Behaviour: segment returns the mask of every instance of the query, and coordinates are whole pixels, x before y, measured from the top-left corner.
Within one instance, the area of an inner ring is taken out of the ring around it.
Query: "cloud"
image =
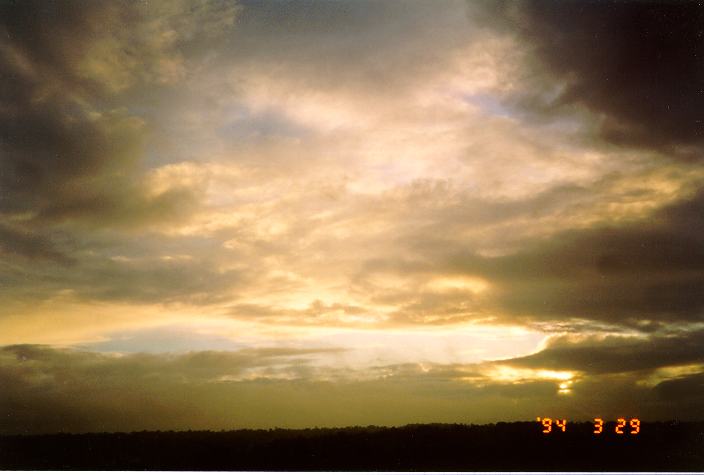
[[[228,25],[237,9],[227,5],[174,3],[161,7],[144,4],[115,3],[94,5],[71,1],[59,3],[30,2],[4,5],[1,24],[0,61],[3,106],[0,112],[3,156],[1,182],[5,195],[0,210],[6,217],[29,222],[34,226],[69,221],[103,227],[132,225],[172,218],[188,211],[196,198],[192,190],[175,188],[151,194],[141,165],[148,123],[117,99],[116,93],[133,85],[165,82],[162,69],[181,60],[182,52],[203,28],[213,35],[212,25]]]
[[[527,248],[539,238],[573,228],[637,218],[680,196],[693,179],[681,163],[652,170],[655,159],[647,153],[635,159],[620,153],[591,150],[562,129],[526,124],[512,108],[496,110],[501,71],[496,69],[509,48],[492,36],[469,28],[463,3],[451,3],[446,10],[415,2],[411,8],[374,4],[249,4],[240,8],[229,3],[109,4],[85,7],[68,2],[65,9],[30,3],[6,8],[2,57],[8,104],[0,113],[0,125],[7,133],[1,179],[7,194],[0,207],[10,223],[0,236],[10,267],[2,271],[11,290],[38,299],[66,290],[78,298],[139,303],[165,302],[220,303],[240,309],[266,301],[270,311],[288,313],[287,321],[353,323],[349,316],[392,324],[449,324],[497,317],[493,313],[574,314],[583,310],[558,302],[546,310],[529,301],[529,294],[561,293],[546,279],[512,281],[503,268],[524,258],[525,275],[542,272],[540,258],[560,250]],[[426,282],[456,273],[464,261],[470,278],[486,280],[488,290],[426,288]],[[401,290],[374,269],[383,262],[400,270],[410,262],[423,270],[410,272]],[[33,258],[51,263],[41,270],[24,267]],[[19,235],[30,237],[33,246],[18,246]],[[452,250],[459,255],[457,263],[442,262]],[[490,304],[497,295],[502,307]],[[482,83],[483,75],[498,76]]]
[[[66,253],[59,249],[57,244],[53,241],[52,237],[29,232],[19,227],[0,225],[0,253],[6,257],[16,257],[20,256],[32,260],[46,260],[67,265],[74,262]]]
[[[58,295],[83,301],[143,304],[168,304],[178,302],[204,305],[225,301],[233,290],[252,281],[251,272],[241,266],[227,266],[207,254],[185,255],[169,255],[166,245],[159,246],[158,240],[139,244],[129,240],[97,240],[90,243],[89,250],[81,249],[81,243],[72,242],[62,243],[62,249],[69,251],[68,255],[52,249],[36,238],[24,242],[20,250],[27,256],[5,255],[6,261],[15,265],[5,267],[0,274],[3,279],[6,293],[0,300],[12,301],[19,298],[27,305],[33,305]],[[32,243],[41,245],[40,255],[31,247]],[[180,242],[180,251],[195,244]],[[41,266],[30,265],[40,259],[43,261]],[[120,254],[127,251],[129,256]],[[7,309],[1,313],[14,311]]]
[[[704,364],[704,333],[700,330],[671,335],[653,335],[649,337],[605,336],[560,336],[551,338],[545,349],[531,355],[505,360],[505,363],[513,366],[578,371],[593,375],[610,373],[641,372],[652,371],[659,368],[695,364]]]
[[[256,304],[249,304],[243,303],[234,305],[228,308],[228,313],[236,318],[263,320],[269,322],[293,325],[340,326],[352,326],[356,323],[368,323],[370,310],[362,307],[340,303],[327,304],[319,300],[315,300],[303,308],[290,308]]]
[[[496,257],[485,257],[468,254],[458,254],[448,257],[447,265],[459,271],[483,276],[497,285],[495,297],[499,307],[510,314],[523,316],[537,320],[590,319],[607,323],[643,328],[656,327],[661,323],[699,321],[704,303],[701,298],[704,282],[701,271],[704,261],[698,250],[702,248],[700,235],[703,195],[698,193],[655,212],[650,218],[622,224],[559,232],[547,238],[534,240],[516,252]]]
[[[191,262],[168,262],[157,260],[140,266],[137,259],[127,262],[112,259],[115,246],[130,254],[124,243],[136,234],[152,231],[160,224],[181,221],[196,211],[202,198],[197,183],[155,183],[153,172],[146,167],[147,145],[154,130],[148,114],[138,104],[155,89],[175,86],[184,80],[192,59],[231,27],[239,7],[231,2],[172,2],[167,5],[121,2],[94,4],[70,1],[62,2],[42,2],[4,3],[0,8],[0,154],[0,187],[3,191],[0,212],[4,223],[0,231],[0,250],[5,264],[0,272],[7,300],[26,299],[36,302],[67,291],[86,299],[144,300],[182,297],[205,292],[203,280],[215,281],[219,277],[203,279],[207,269]]]
[[[570,1],[555,3],[531,1],[527,2],[488,2],[484,4],[470,4],[470,10],[503,34],[516,35],[533,59],[535,74],[520,102],[533,113],[551,115],[572,106],[582,106],[596,115],[596,126],[601,137],[609,142],[629,146],[652,148],[687,157],[695,157],[700,154],[704,139],[701,112],[704,108],[704,94],[699,86],[704,79],[700,61],[704,51],[701,40],[704,9],[696,2],[678,3],[590,2]]]
[[[262,2],[247,5],[242,11],[228,56],[243,67],[249,67],[281,77],[300,90],[335,91],[342,94],[379,89],[388,92],[408,87],[440,72],[463,46],[472,33],[466,27],[463,2],[450,1],[441,9],[421,1],[410,1],[405,6],[363,1],[347,3],[307,2]]]
[[[670,380],[652,388],[638,385],[632,376],[576,380],[570,396],[559,395],[557,381],[532,377],[517,380],[493,381],[485,376],[487,367],[444,365],[425,367],[415,364],[379,367],[363,375],[352,372],[311,367],[309,357],[332,349],[295,350],[274,348],[233,352],[199,352],[183,354],[137,354],[120,356],[28,345],[3,347],[0,351],[0,379],[2,383],[0,429],[1,433],[23,433],[191,429],[335,426],[377,424],[396,425],[423,422],[486,422],[494,420],[530,420],[549,411],[574,420],[629,414],[648,420],[675,415],[695,420],[704,410],[685,390],[699,383],[700,375]],[[688,412],[673,410],[680,401],[685,402]]]
[[[696,8],[663,6],[658,20],[649,5],[574,3],[429,4],[424,2],[266,3],[205,2],[62,4],[31,1],[0,6],[0,219],[0,299],[4,341],[86,344],[105,350],[158,349],[166,354],[112,355],[25,345],[0,350],[0,407],[9,408],[5,431],[252,427],[533,418],[552,406],[577,415],[576,407],[641,408],[652,417],[678,413],[663,397],[670,393],[698,415],[703,410],[683,393],[699,384],[704,256],[702,170],[692,157],[699,148],[697,71],[685,51],[697,53]],[[164,329],[184,324],[204,331],[189,349],[238,348],[238,344],[287,343],[320,348],[167,354],[189,348],[188,334],[166,334]],[[533,355],[518,357],[535,347],[541,333],[564,334]],[[331,368],[320,366],[315,351],[330,353]],[[571,401],[556,391],[570,377]],[[480,25],[473,15],[483,8],[492,15]],[[509,338],[517,324],[531,337]],[[506,359],[467,366],[481,356]],[[348,372],[347,363],[374,365]],[[332,351],[339,341],[349,352]],[[404,359],[408,365],[382,365]]]
[[[688,411],[695,413],[699,410],[699,399],[697,396],[704,387],[704,373],[697,373],[664,381],[658,384],[654,389],[664,401],[678,401],[677,403],[682,406],[683,412]]]
[[[49,80],[42,86],[49,89],[67,87],[71,93],[89,94],[94,98],[125,90],[136,85],[171,83],[184,77],[187,66],[188,55],[208,45],[231,27],[240,7],[235,2],[209,1],[175,1],[168,4],[135,3],[119,1],[106,4],[88,4],[78,1],[69,0],[60,3],[31,1],[20,4],[4,4],[2,10],[3,21],[1,26],[4,32],[3,50],[15,66],[14,72],[34,73],[30,78],[39,81]]]
[[[9,390],[0,395],[3,416],[0,426],[2,432],[30,432],[92,430],[133,430],[145,423],[144,427],[186,427],[197,423],[198,414],[203,414],[208,425],[215,423],[220,416],[228,411],[238,412],[236,400],[227,401],[228,391],[220,392],[218,378],[233,377],[254,378],[281,377],[289,373],[296,374],[305,362],[306,356],[335,349],[304,350],[272,348],[234,352],[202,352],[177,355],[163,354],[158,355],[138,354],[121,357],[102,354],[29,345],[3,347],[0,357],[0,379]],[[218,407],[211,412],[207,406],[215,402]]]

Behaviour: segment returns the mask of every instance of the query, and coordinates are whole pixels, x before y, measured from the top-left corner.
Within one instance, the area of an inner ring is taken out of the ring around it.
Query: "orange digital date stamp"
[[[618,418],[615,422],[614,433],[620,435],[636,435],[640,433],[641,427],[641,421],[635,417],[629,420],[623,418]],[[543,428],[542,433],[547,434],[553,432],[553,427],[556,432],[566,432],[567,428],[567,419],[552,418],[544,417],[537,417],[537,420]],[[605,421],[601,418],[593,418],[594,427],[593,434],[598,435],[603,433]]]

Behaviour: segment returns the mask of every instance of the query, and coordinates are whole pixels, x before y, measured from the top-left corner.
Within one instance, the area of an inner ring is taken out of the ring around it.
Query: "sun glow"
[[[474,277],[443,277],[439,278],[435,278],[428,283],[428,288],[434,291],[441,292],[464,291],[468,291],[477,294],[485,292],[489,288],[489,284],[486,280]]]
[[[566,390],[576,376],[576,373],[571,371],[557,371],[541,369],[518,368],[506,365],[495,365],[489,373],[489,375],[492,379],[505,382],[522,382],[532,380],[539,380],[560,381],[560,389]]]

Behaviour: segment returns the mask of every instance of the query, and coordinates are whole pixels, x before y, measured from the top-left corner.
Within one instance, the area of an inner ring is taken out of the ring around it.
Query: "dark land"
[[[0,469],[145,470],[266,470],[437,471],[704,471],[704,422],[673,422],[643,423],[640,434],[614,434],[614,424],[606,424],[602,434],[594,436],[592,423],[568,423],[566,432],[554,431],[544,435],[538,422],[516,422],[482,425],[426,424],[394,428],[378,427],[291,430],[283,429],[261,430],[107,433],[35,435],[13,435],[0,437]]]

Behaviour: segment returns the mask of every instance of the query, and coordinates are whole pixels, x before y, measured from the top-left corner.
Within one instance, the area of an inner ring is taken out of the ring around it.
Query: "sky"
[[[481,423],[553,417],[581,420],[637,417],[643,420],[704,419],[704,37],[704,8],[697,2],[491,1],[130,1],[29,0],[0,2],[0,433],[24,433],[394,425],[431,422]]]

